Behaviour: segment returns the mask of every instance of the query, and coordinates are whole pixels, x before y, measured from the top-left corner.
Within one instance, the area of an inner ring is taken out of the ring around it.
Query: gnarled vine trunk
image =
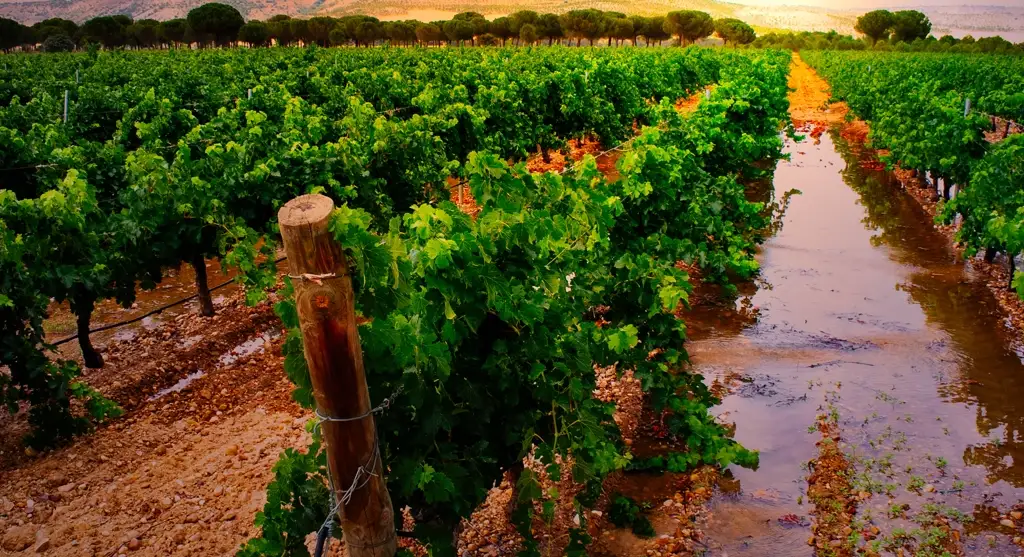
[[[76,299],[76,320],[78,340],[86,368],[98,369],[103,367],[104,361],[101,355],[93,346],[89,335],[90,331],[91,314],[95,306],[95,301],[86,297],[80,297]]]
[[[991,247],[986,248],[983,256],[986,263],[992,263],[997,255],[998,251],[995,247]]]
[[[208,284],[207,270],[205,260],[201,255],[197,255],[192,258],[191,265],[195,272],[195,280],[197,289],[201,316],[210,317],[215,315],[215,310],[213,305],[211,293]]]

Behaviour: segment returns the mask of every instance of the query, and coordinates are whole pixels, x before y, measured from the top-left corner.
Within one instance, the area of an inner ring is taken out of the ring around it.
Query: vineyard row
[[[968,256],[983,251],[990,262],[998,252],[1005,254],[1009,267],[1010,286],[1024,299],[1024,280],[1016,272],[1016,258],[1024,249],[1024,137],[1020,134],[1007,135],[1009,123],[1000,137],[989,114],[1020,122],[1024,113],[1024,63],[1014,57],[923,54],[889,54],[813,51],[803,55],[832,85],[833,97],[847,102],[854,113],[870,123],[870,141],[875,148],[887,151],[882,160],[915,173],[926,183],[941,189],[944,202],[939,220],[948,224],[959,222],[957,240],[965,246]]]

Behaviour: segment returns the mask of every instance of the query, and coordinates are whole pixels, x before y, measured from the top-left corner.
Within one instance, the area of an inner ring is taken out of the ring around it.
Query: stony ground
[[[108,346],[106,368],[89,373],[88,380],[122,405],[127,414],[65,448],[37,455],[15,450],[16,440],[5,435],[0,485],[0,546],[5,554],[32,553],[66,556],[136,554],[145,555],[225,555],[233,553],[241,542],[256,533],[251,521],[262,506],[273,463],[285,447],[305,447],[309,442],[304,426],[308,417],[289,397],[291,387],[281,368],[277,321],[268,304],[249,309],[237,296],[221,303],[215,319],[183,314],[164,327],[143,333],[137,338]],[[154,396],[189,376],[198,377],[178,391]],[[20,423],[9,418],[2,424],[6,431],[18,430]]]

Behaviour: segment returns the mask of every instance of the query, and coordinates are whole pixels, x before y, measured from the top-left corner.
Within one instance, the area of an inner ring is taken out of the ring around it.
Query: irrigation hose
[[[146,318],[198,298],[198,293],[153,310],[142,315],[125,321],[106,325],[88,331],[90,335],[96,333],[120,327],[138,322]],[[76,339],[80,336],[77,333],[73,335],[52,343],[52,346],[60,346]],[[235,281],[231,279],[215,286],[209,289],[210,293],[227,286]],[[287,259],[287,257],[282,257],[274,261],[277,264]]]

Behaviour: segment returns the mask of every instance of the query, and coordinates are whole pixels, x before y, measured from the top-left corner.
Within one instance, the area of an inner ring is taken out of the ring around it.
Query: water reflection
[[[861,157],[857,149],[835,135],[837,150],[849,164],[842,174],[847,184],[860,194],[866,212],[865,224],[875,229],[880,243],[889,247],[894,257],[902,263],[919,267],[899,288],[924,310],[928,321],[948,335],[948,353],[956,372],[949,382],[940,385],[938,391],[945,401],[973,406],[977,433],[988,442],[971,444],[963,449],[964,464],[982,466],[987,469],[986,483],[1007,482],[1015,487],[1024,487],[1024,411],[1019,402],[1024,399],[1024,367],[1015,351],[1011,349],[1014,339],[1005,331],[997,302],[979,277],[972,276],[949,250],[945,239],[931,227],[916,225],[928,222],[928,215],[906,194],[897,192],[898,184],[890,174],[883,171],[865,171],[855,162]]]
[[[997,302],[982,280],[963,264],[915,200],[858,145],[850,145],[834,130],[817,144],[787,144],[792,160],[780,162],[773,182],[775,200],[791,189],[799,189],[774,236],[761,249],[762,274],[757,282],[741,287],[737,299],[722,299],[712,290],[699,289],[693,298],[700,301],[686,316],[692,365],[724,399],[716,411],[722,421],[735,423],[737,441],[762,452],[759,470],[733,469],[728,491],[712,502],[710,554],[809,555],[808,528],[782,528],[786,517],[809,515],[805,489],[805,464],[815,456],[817,435],[808,433],[831,390],[841,418],[843,438],[862,470],[873,459],[892,458],[893,472],[882,483],[893,483],[893,499],[879,493],[862,507],[885,532],[909,522],[886,518],[886,506],[893,502],[910,504],[917,513],[928,503],[952,506],[975,517],[962,544],[969,555],[1008,555],[1011,531],[999,524],[999,514],[1024,498],[1024,409],[1016,403],[1024,398],[1024,366],[1012,348],[1014,339],[1004,330]],[[934,489],[915,493],[905,489],[914,476]],[[767,199],[764,188],[753,187],[751,199]]]
[[[1024,495],[1024,468],[1022,432],[1024,410],[1014,404],[1024,396],[1024,368],[1002,326],[997,303],[983,282],[965,267],[923,210],[889,173],[876,168],[869,150],[848,143],[834,130],[817,145],[787,145],[793,160],[779,163],[774,182],[776,199],[791,189],[799,189],[779,229],[763,248],[761,281],[741,290],[740,302],[702,305],[686,316],[692,342],[688,346],[696,369],[717,389],[730,393],[717,410],[725,421],[735,422],[738,441],[762,452],[759,471],[734,470],[738,494],[724,496],[715,504],[733,515],[750,505],[753,494],[774,490],[780,497],[771,507],[753,505],[747,514],[806,514],[811,509],[798,503],[803,492],[804,463],[814,456],[816,436],[806,434],[823,404],[825,390],[837,390],[844,438],[861,459],[877,459],[886,455],[877,442],[905,445],[895,457],[895,501],[911,503],[916,511],[929,502],[950,505],[976,516],[967,533],[1007,534],[992,517],[993,508],[1006,509]],[[763,542],[779,555],[807,553],[807,547],[788,547],[762,528],[713,528],[719,547],[737,549]],[[1007,550],[1007,536],[994,545],[967,538],[964,546],[978,554]],[[936,486],[933,493],[913,494],[903,488],[913,474]],[[884,509],[871,509],[889,529],[902,525],[885,519]],[[865,508],[887,504],[888,497],[880,496]],[[936,462],[948,461],[948,468],[938,469]]]

